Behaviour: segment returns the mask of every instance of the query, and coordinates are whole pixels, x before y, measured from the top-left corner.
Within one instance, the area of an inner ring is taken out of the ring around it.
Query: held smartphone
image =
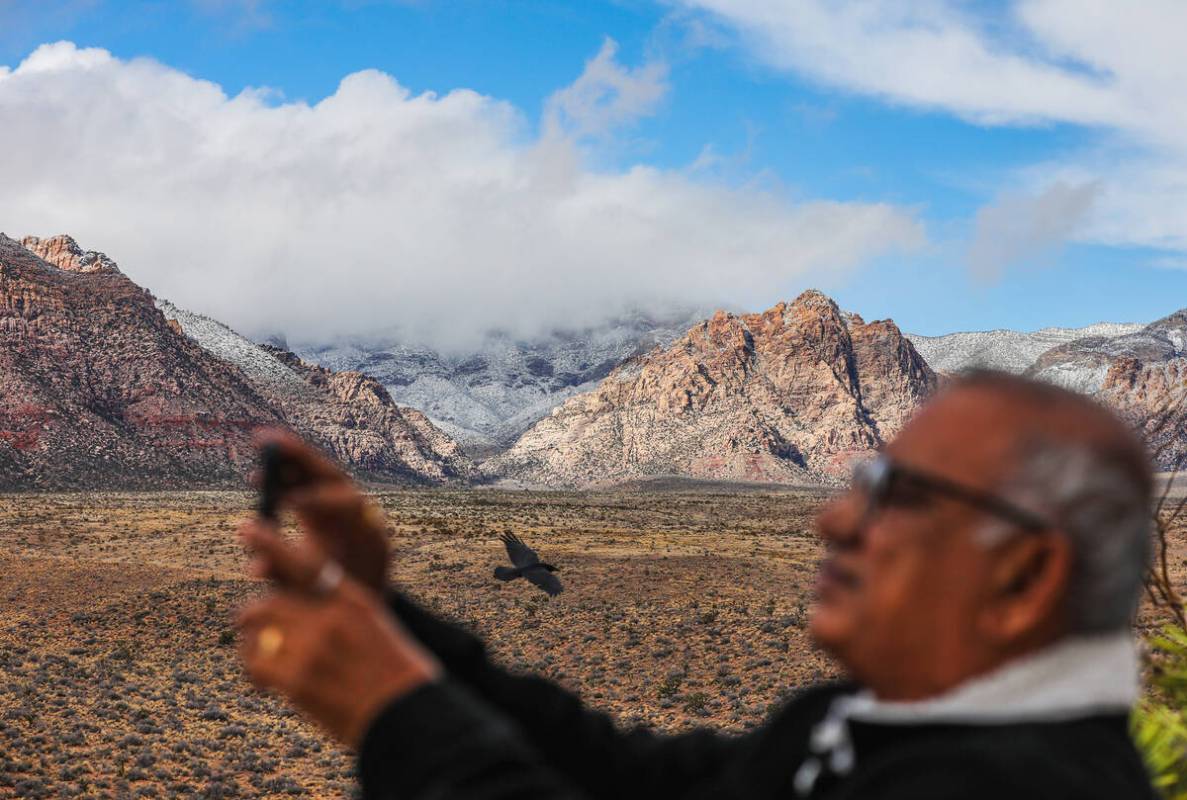
[[[278,446],[269,444],[262,447],[259,453],[259,461],[261,476],[260,492],[257,509],[259,516],[265,519],[274,520],[278,518],[280,503],[284,494],[302,483],[305,478],[304,472],[298,462],[286,456]]]

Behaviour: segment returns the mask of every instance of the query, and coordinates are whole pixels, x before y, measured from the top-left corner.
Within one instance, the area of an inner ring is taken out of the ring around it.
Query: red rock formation
[[[340,455],[348,466],[377,479],[440,480],[458,476],[469,464],[449,451],[448,437],[435,438],[417,414],[410,421],[375,393],[368,397],[363,376],[318,375],[327,388],[319,391],[314,380],[305,401],[284,400],[234,366],[204,349],[158,310],[151,295],[123,275],[105,255],[83,251],[68,237],[25,240],[35,252],[0,233],[0,488],[166,487],[243,484],[241,479],[252,463],[251,431],[261,425],[285,425]]]
[[[470,478],[473,467],[456,442],[432,425],[422,413],[414,409],[397,406],[384,386],[374,378],[359,372],[336,372],[305,362],[289,351],[265,345],[264,349],[286,364],[315,391],[311,393],[270,393],[283,416],[297,429],[303,432],[337,460],[352,467],[361,476],[382,479],[401,478],[422,483]]]
[[[1115,336],[1084,339],[1049,350],[1038,359],[1027,374],[1083,392],[1116,411],[1145,437],[1158,467],[1166,470],[1187,467],[1187,310],[1180,310],[1137,331]]]
[[[45,261],[63,270],[86,273],[95,272],[119,272],[117,264],[104,254],[96,251],[83,251],[73,238],[67,235],[60,235],[43,239],[33,236],[24,237],[21,241],[21,245]]]
[[[854,457],[866,453],[894,434],[921,400],[934,390],[937,378],[891,321],[865,323],[854,315],[847,320],[832,301],[818,292],[806,292],[790,304],[781,303],[763,313],[738,316],[721,312],[692,329],[669,349],[657,350],[618,368],[593,392],[574,397],[528,431],[511,450],[483,466],[489,474],[548,484],[576,485],[669,474],[719,479],[794,481],[846,475]]]
[[[1187,469],[1187,358],[1177,357],[1149,364],[1132,357],[1119,357],[1111,364],[1097,399],[1112,408],[1137,428],[1146,440],[1158,466],[1165,470]]]

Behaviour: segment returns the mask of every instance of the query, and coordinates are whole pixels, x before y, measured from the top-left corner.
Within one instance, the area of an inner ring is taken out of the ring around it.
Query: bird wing
[[[519,568],[531,566],[540,562],[539,556],[535,551],[520,540],[515,534],[509,533],[501,534],[501,539],[505,546],[509,557],[513,565]]]
[[[542,589],[551,596],[555,596],[563,592],[563,587],[556,575],[542,568],[524,570],[523,576],[532,583]]]

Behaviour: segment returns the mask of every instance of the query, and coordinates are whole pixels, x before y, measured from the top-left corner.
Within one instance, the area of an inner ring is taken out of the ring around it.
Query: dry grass
[[[237,665],[231,623],[235,608],[263,587],[241,579],[245,556],[233,539],[234,524],[250,510],[251,496],[237,493],[0,495],[0,797],[349,797],[354,793],[352,758],[281,704],[249,689]],[[712,492],[700,491],[561,493],[486,491],[406,491],[375,494],[392,523],[396,582],[431,607],[472,627],[487,639],[496,658],[512,668],[548,674],[628,725],[644,724],[668,731],[704,724],[740,731],[759,723],[788,690],[831,675],[832,668],[805,637],[805,610],[819,549],[809,529],[822,495],[809,492]],[[567,592],[552,600],[522,581],[502,585],[490,573],[505,557],[497,534],[513,530],[559,567]],[[1180,587],[1187,578],[1187,531],[1170,529],[1168,575]],[[1143,628],[1161,619],[1147,606]]]
[[[241,579],[244,557],[233,537],[234,524],[250,509],[250,496],[232,493],[13,495],[0,497],[0,763],[0,797],[341,797],[353,794],[352,759],[278,702],[254,693],[242,679],[236,662],[230,622],[236,607],[261,587]],[[552,676],[623,722],[673,730],[704,723],[740,731],[759,723],[784,692],[832,673],[827,661],[812,649],[804,633],[805,607],[819,550],[809,530],[820,496],[809,492],[712,494],[702,491],[567,493],[480,491],[407,491],[376,494],[391,521],[397,557],[394,579],[412,595],[480,632],[503,664]],[[552,600],[525,583],[500,584],[490,574],[505,557],[496,536],[513,530],[560,567],[567,592]]]

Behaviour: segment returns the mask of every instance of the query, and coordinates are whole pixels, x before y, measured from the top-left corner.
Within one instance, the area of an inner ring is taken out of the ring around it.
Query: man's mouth
[[[836,556],[830,556],[821,562],[818,572],[817,581],[817,590],[819,594],[824,595],[840,590],[851,590],[857,588],[860,582],[857,572],[843,564]]]

